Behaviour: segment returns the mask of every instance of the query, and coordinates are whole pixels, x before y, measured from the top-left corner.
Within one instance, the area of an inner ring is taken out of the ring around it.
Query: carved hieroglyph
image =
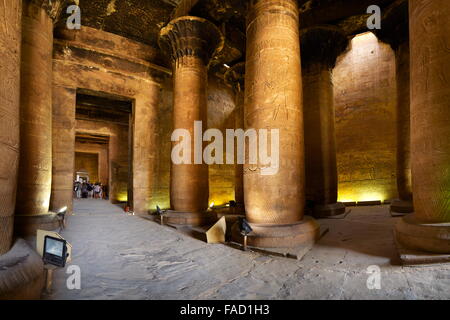
[[[412,249],[446,254],[450,254],[450,97],[450,18],[450,2],[443,0],[409,0],[410,10],[411,89],[411,159],[412,169],[414,213],[405,217],[397,223],[395,230],[397,240],[405,246]]]
[[[52,55],[53,43],[53,22],[44,7],[38,6],[35,2],[25,1],[23,6],[22,29],[21,95],[21,148],[19,166],[19,172],[16,209],[16,213],[22,215],[36,215],[48,213],[50,198],[52,170]]]
[[[246,129],[279,129],[280,142],[279,147],[280,166],[277,175],[261,175],[260,166],[245,164],[244,169],[245,206],[247,218],[251,223],[272,224],[288,224],[300,221],[303,217],[305,200],[304,193],[304,155],[302,93],[298,10],[296,1],[290,0],[273,1],[269,0],[262,0],[252,4],[247,20],[247,51],[245,84],[245,123]]]
[[[450,2],[443,0],[426,1],[422,0],[410,0],[411,38],[411,123],[412,166],[414,199],[414,206],[417,214],[424,222],[450,222],[450,61]]]
[[[13,217],[15,205],[18,160],[19,152],[19,112],[20,90],[20,59],[21,25],[21,0],[13,0],[8,2],[0,1],[0,8],[0,95],[0,153],[2,158],[0,162],[0,255],[6,252],[10,249],[13,232]]]

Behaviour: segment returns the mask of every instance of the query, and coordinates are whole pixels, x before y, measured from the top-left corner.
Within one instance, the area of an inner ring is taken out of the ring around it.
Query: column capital
[[[323,65],[330,69],[334,68],[338,56],[344,52],[348,46],[349,40],[346,34],[338,27],[331,25],[316,25],[318,26],[309,27],[301,30],[300,35],[301,53],[302,67],[305,68],[314,64],[318,64]]]
[[[384,14],[382,18],[382,28],[375,32],[380,41],[384,42],[390,45],[395,51],[399,46],[399,45],[409,40],[409,23],[408,0],[397,0],[385,10]]]
[[[244,91],[245,83],[245,62],[241,62],[236,64],[227,70],[227,71],[224,76],[225,82],[227,85],[231,87],[238,92]]]
[[[70,2],[74,2],[71,0],[26,0],[27,2],[35,5],[44,9],[50,18],[55,22],[57,21],[64,7],[65,8]]]
[[[201,59],[207,66],[215,54],[221,51],[224,45],[224,37],[218,28],[212,23],[205,19],[192,16],[184,16],[170,21],[168,25],[161,29],[159,37],[159,45],[162,50],[170,55],[173,61],[186,56],[193,56]]]

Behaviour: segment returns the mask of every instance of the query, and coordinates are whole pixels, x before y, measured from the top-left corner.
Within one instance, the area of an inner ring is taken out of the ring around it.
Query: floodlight
[[[67,244],[66,240],[61,239],[49,236],[45,236],[44,245],[43,259],[44,263],[53,265],[59,267],[65,267],[67,256],[68,256],[67,251]]]

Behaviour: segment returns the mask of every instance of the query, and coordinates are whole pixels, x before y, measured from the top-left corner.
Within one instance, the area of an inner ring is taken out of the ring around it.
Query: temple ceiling
[[[116,34],[157,47],[159,30],[175,17],[188,14],[203,17],[215,23],[225,35],[226,39],[225,49],[222,54],[213,61],[213,65],[221,67],[225,64],[229,64],[244,60],[245,54],[245,29],[246,1],[238,0],[72,0],[79,5],[81,9],[82,25],[91,27]],[[342,28],[346,33],[350,35],[365,31],[365,22],[368,16],[366,12],[369,5],[375,4],[384,8],[395,0],[299,0],[300,16],[300,24],[302,28],[318,24],[333,24]],[[64,25],[63,18],[58,25]]]

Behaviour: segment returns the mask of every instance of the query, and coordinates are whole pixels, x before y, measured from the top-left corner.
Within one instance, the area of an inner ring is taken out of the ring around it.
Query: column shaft
[[[273,147],[279,149],[266,152],[273,156],[275,151],[279,151],[279,166],[269,174],[266,170],[270,166],[262,163],[261,155],[258,156],[258,164],[250,164],[248,155],[244,167],[244,192],[246,216],[253,230],[247,240],[248,245],[259,247],[293,247],[301,245],[311,247],[317,238],[319,225],[312,219],[304,216],[305,196],[304,184],[305,180],[303,125],[303,113],[298,9],[296,0],[261,0],[251,2],[247,20],[247,49],[245,81],[245,101],[244,108],[246,130],[254,129],[259,133],[258,140],[265,137],[261,134],[261,129],[267,129],[267,145],[271,146],[272,130],[279,130],[279,144]],[[239,241],[243,240],[235,224],[232,236]]]
[[[410,120],[410,64],[409,41],[405,41],[396,49],[396,72],[397,94],[397,186],[400,200],[407,201],[412,201],[411,161]]]
[[[396,150],[397,158],[396,165],[397,187],[399,198],[392,201],[390,208],[392,212],[407,214],[413,212],[412,195],[411,166],[411,152],[410,147],[411,143],[410,128],[410,49],[409,45],[408,4],[408,0],[397,0],[384,11],[383,22],[383,28],[377,31],[378,38],[382,41],[390,44],[395,53],[396,68],[397,101],[396,116],[397,120],[396,145]]]
[[[16,194],[17,171],[19,156],[19,121],[20,93],[20,64],[22,0],[14,0],[7,2],[0,2],[0,21],[5,22],[0,24],[0,111],[0,153],[2,157],[0,164],[0,175],[1,179],[0,190],[0,255],[6,253],[10,249],[12,242],[14,214]]]
[[[22,32],[21,96],[21,121],[20,126],[21,148],[19,166],[19,172],[17,196],[16,213],[20,215],[39,215],[48,213],[51,189],[52,167],[52,61],[53,35],[53,22],[44,8],[29,1],[24,1],[23,5]]]
[[[73,189],[75,156],[75,121],[76,93],[75,89],[54,85],[52,94],[53,98],[52,153],[52,183],[50,207],[52,211],[57,212],[61,207],[68,206],[67,212],[70,213],[73,211]]]
[[[410,2],[411,50],[411,133],[412,145],[411,152],[413,176],[414,202],[417,217],[422,221],[431,223],[450,222],[450,78],[450,18],[450,2],[443,0],[432,1],[414,0]]]
[[[338,192],[338,176],[337,169],[335,123],[334,92],[332,71],[340,54],[344,52],[348,44],[348,39],[344,32],[337,27],[330,25],[320,25],[301,30],[302,71],[303,75],[303,93],[305,132],[306,196],[309,209],[313,209],[313,215],[318,217],[339,215],[345,213],[345,205],[337,202]]]
[[[132,167],[133,183],[133,209],[136,214],[148,214],[149,210],[156,210],[156,204],[152,203],[153,192],[156,185],[155,177],[156,177],[157,142],[158,118],[158,106],[160,95],[160,85],[155,82],[150,85],[145,96],[136,98],[133,125],[133,163]]]
[[[331,71],[324,65],[316,64],[313,66],[303,69],[304,114],[305,126],[305,153],[307,154],[306,161],[306,190],[307,199],[314,201],[315,204],[333,204],[337,202],[337,175],[336,154],[335,131],[334,121],[335,121],[333,88]]]
[[[245,109],[246,129],[279,129],[280,141],[279,145],[280,165],[278,172],[273,175],[261,175],[260,169],[246,163],[244,167],[244,181],[246,214],[249,222],[260,224],[290,224],[302,220],[305,202],[304,191],[304,159],[301,72],[300,56],[298,8],[295,0],[261,0],[254,3],[249,12],[247,30],[247,43]]]
[[[245,91],[245,62],[234,64],[224,75],[225,83],[232,88],[235,94],[234,126],[235,130],[241,129],[245,129],[244,113]],[[235,154],[234,160],[235,168],[234,172],[235,180],[235,200],[240,211],[245,212],[244,207],[244,185],[243,174],[244,168],[243,164],[239,164],[237,155],[238,149],[237,143],[235,143],[234,155]]]
[[[166,27],[161,30],[159,44],[164,51],[171,54],[173,66],[174,105],[173,110],[174,130],[182,129],[187,131],[190,135],[191,156],[190,163],[177,164],[172,160],[171,169],[170,192],[171,206],[173,210],[170,215],[166,216],[169,222],[179,224],[199,225],[207,223],[214,216],[211,214],[205,214],[208,207],[209,188],[208,175],[208,166],[200,159],[195,159],[196,146],[203,147],[203,132],[199,132],[197,137],[193,126],[196,121],[201,121],[202,131],[207,127],[207,70],[211,59],[223,46],[223,37],[215,25],[202,18],[188,16],[184,16],[171,21]],[[203,157],[203,148],[198,156]],[[174,142],[173,147],[181,142]]]
[[[244,206],[244,180],[243,176],[244,166],[243,164],[238,164],[236,160],[235,165],[235,200],[238,206]],[[235,99],[236,103],[234,118],[235,122],[235,129],[244,129],[244,103],[245,97],[244,93],[243,88],[237,91]],[[234,154],[237,155],[237,149]]]
[[[189,56],[178,59],[175,64],[174,81],[174,129],[179,128],[187,129],[191,137],[191,150],[194,151],[194,121],[201,121],[205,129],[207,120],[206,105],[207,70],[200,58]],[[171,203],[172,207],[175,211],[194,212],[200,212],[205,211],[208,207],[209,188],[208,177],[208,166],[205,164],[181,164],[179,165],[172,163],[171,180]]]
[[[414,197],[413,198],[415,213],[404,217],[396,226],[396,237],[401,244],[412,249],[446,254],[450,253],[450,111],[450,18],[450,2],[443,0],[428,1],[420,0],[409,0],[411,64],[411,165]]]

